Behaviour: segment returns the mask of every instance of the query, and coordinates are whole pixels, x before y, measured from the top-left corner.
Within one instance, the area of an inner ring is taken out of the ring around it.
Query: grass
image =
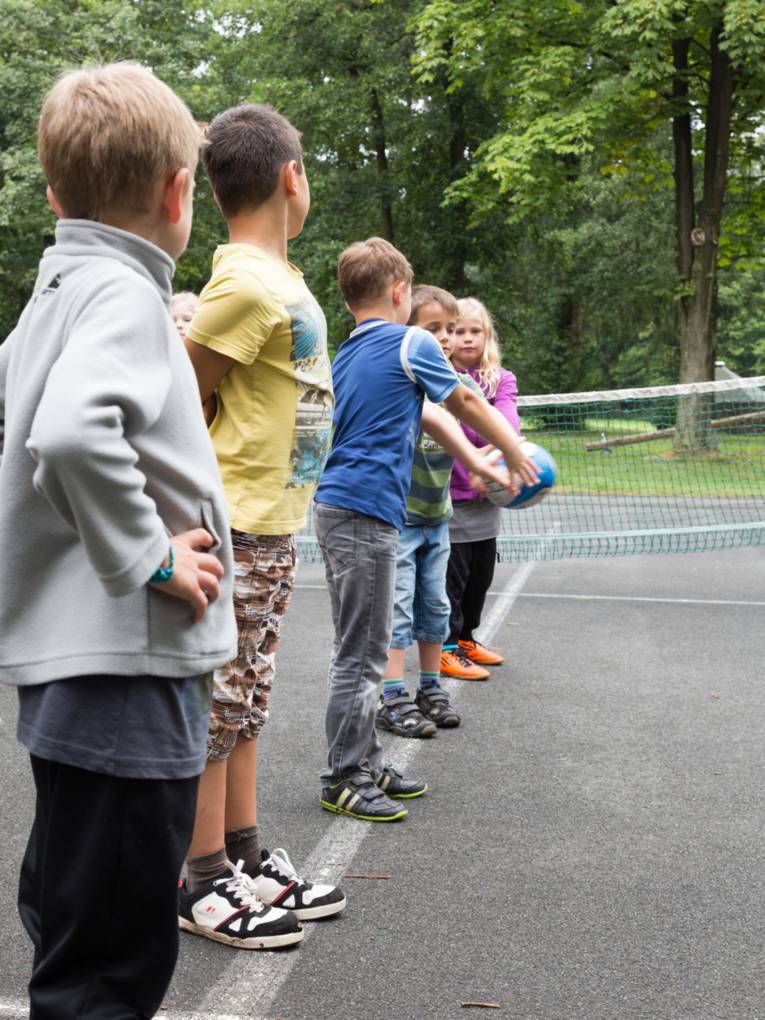
[[[765,501],[765,431],[752,435],[718,435],[719,445],[713,457],[707,454],[673,457],[673,440],[659,440],[606,450],[586,451],[587,444],[598,441],[604,431],[612,436],[653,430],[649,422],[616,423],[611,419],[608,429],[601,427],[602,423],[588,420],[588,431],[565,433],[533,431],[533,439],[553,454],[558,466],[558,481],[556,490],[562,494],[602,495],[671,496],[690,498],[759,498]],[[615,428],[614,424],[623,424],[624,428]]]

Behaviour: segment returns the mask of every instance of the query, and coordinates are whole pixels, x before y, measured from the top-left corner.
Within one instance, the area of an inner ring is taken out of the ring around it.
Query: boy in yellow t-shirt
[[[256,819],[256,739],[266,720],[281,622],[292,594],[296,561],[295,533],[304,526],[307,509],[327,457],[334,402],[324,316],[298,269],[287,260],[287,242],[301,231],[311,202],[298,131],[282,116],[266,105],[249,105],[227,110],[212,121],[204,154],[205,169],[228,226],[230,242],[216,249],[211,277],[185,339],[204,403],[217,394],[217,409],[210,427],[229,505],[235,561],[234,602],[239,631],[238,657],[216,673],[206,768],[200,783],[197,815],[188,862],[188,877],[180,896],[180,923],[183,928],[238,947],[263,949],[300,940],[300,921],[336,914],[346,905],[343,893],[331,886],[307,883],[297,875],[285,851],[260,850]],[[253,910],[246,925],[218,910],[220,888],[227,883]],[[258,899],[269,906],[287,908],[289,916],[273,917],[273,910],[256,917]]]

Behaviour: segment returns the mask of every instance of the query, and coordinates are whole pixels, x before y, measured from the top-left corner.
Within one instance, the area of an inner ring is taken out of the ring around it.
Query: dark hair
[[[453,314],[456,320],[459,314],[457,300],[448,291],[433,285],[420,284],[413,288],[412,297],[411,314],[408,322],[411,325],[416,323],[419,310],[423,305],[430,303],[437,304],[448,313]]]
[[[233,216],[245,208],[256,209],[270,198],[276,190],[281,168],[290,161],[296,161],[301,171],[303,155],[300,132],[283,116],[268,104],[251,104],[228,109],[214,118],[207,131],[203,155],[205,169],[224,216]]]
[[[338,258],[338,282],[343,298],[350,309],[362,307],[366,302],[382,298],[388,286],[398,281],[411,282],[413,278],[413,271],[406,257],[387,240],[375,236],[364,241],[354,243],[344,250]]]

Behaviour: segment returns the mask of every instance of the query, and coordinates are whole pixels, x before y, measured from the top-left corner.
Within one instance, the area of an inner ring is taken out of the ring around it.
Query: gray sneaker
[[[403,737],[422,738],[433,737],[436,733],[436,723],[424,718],[419,709],[411,700],[407,692],[387,699],[381,699],[376,716],[376,725],[378,729],[384,730]]]
[[[435,683],[427,688],[419,688],[416,695],[416,705],[423,717],[432,721],[438,728],[451,728],[459,726],[461,721],[460,716],[450,703],[448,693]]]
[[[405,817],[408,811],[385,795],[368,771],[359,769],[324,787],[320,801],[322,807],[329,811],[363,820],[384,822],[397,821]]]

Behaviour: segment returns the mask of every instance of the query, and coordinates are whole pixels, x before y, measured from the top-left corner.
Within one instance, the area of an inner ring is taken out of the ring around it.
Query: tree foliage
[[[29,293],[40,251],[52,236],[53,223],[35,156],[35,127],[42,97],[59,69],[91,61],[134,58],[148,65],[181,94],[202,122],[227,106],[250,101],[270,101],[302,129],[313,200],[308,223],[291,252],[326,311],[333,343],[340,343],[350,323],[335,284],[336,258],[347,243],[375,233],[390,237],[411,259],[418,279],[482,298],[497,319],[504,357],[526,392],[667,382],[681,373],[680,308],[693,283],[678,267],[675,122],[689,116],[695,224],[702,205],[712,32],[734,70],[726,201],[714,258],[720,285],[715,317],[717,349],[735,371],[765,371],[765,348],[759,328],[765,273],[758,237],[765,214],[762,106],[765,27],[760,0],[592,0],[543,0],[533,5],[514,0],[291,0],[187,0],[169,6],[154,0],[4,0],[0,40],[0,276],[0,338],[11,328]],[[191,246],[179,263],[177,286],[199,290],[207,277],[214,245],[225,239],[225,227],[200,173]],[[678,73],[677,42],[688,39],[687,65]]]

